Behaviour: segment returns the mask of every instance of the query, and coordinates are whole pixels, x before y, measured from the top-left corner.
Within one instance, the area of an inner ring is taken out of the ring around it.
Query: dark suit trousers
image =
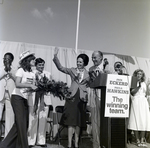
[[[15,122],[12,127],[5,139],[0,143],[0,148],[28,148],[27,132],[28,124],[28,118],[29,114],[28,109],[28,105],[27,100],[21,97],[16,95],[12,95],[11,100],[12,107],[15,115]]]

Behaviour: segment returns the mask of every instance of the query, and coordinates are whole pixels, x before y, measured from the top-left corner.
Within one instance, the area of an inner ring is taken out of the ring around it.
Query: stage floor
[[[50,141],[47,141],[47,147],[43,147],[37,146],[31,147],[34,148],[67,148],[67,140],[62,140],[61,145],[58,144],[58,141],[54,142]],[[79,147],[82,148],[93,148],[92,141],[88,139],[85,139],[81,144],[81,141]],[[127,147],[125,148],[150,148],[150,143],[146,143],[147,147],[139,147],[134,144],[127,144]]]
[[[147,148],[145,147],[139,147],[134,144],[127,144],[127,148]],[[150,148],[150,143],[146,143],[147,147],[148,148]]]
[[[44,148],[66,148],[63,146],[62,145],[57,145],[57,144],[47,144],[47,147]],[[41,148],[40,146],[34,146],[33,148]],[[42,148],[43,148],[43,147]]]
[[[47,148],[67,148],[63,146],[62,145],[54,144],[53,144],[47,144]],[[127,148],[146,148],[146,147],[139,147],[133,144],[127,144]],[[150,148],[150,143],[146,143],[147,145],[147,148],[149,148]],[[81,145],[80,148],[85,148],[85,146],[83,145]],[[35,148],[42,148],[39,146],[34,146],[36,147],[32,147]],[[91,148],[92,148],[90,144],[89,146]]]

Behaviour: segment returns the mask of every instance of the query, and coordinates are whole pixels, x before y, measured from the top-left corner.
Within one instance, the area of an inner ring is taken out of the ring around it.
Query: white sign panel
[[[105,111],[105,117],[128,117],[129,115],[129,100],[130,92],[131,76],[115,75],[108,74],[107,80],[106,91]]]

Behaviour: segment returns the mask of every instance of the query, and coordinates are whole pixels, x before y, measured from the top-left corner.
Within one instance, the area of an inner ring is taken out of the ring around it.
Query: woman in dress
[[[143,70],[139,69],[133,73],[134,78],[135,77],[137,77],[137,87],[133,89],[131,89],[131,100],[132,100],[131,104],[131,108],[130,112],[129,121],[128,129],[133,130],[134,132],[137,144],[137,146],[148,146],[145,143],[145,135],[146,131],[150,131],[150,114],[148,102],[146,96],[146,83],[144,82],[145,80],[145,74]]]
[[[34,83],[35,75],[32,71],[32,69],[31,69],[35,64],[35,58],[34,53],[30,53],[29,51],[24,51],[20,56],[20,62],[19,60],[20,66],[16,73],[16,77],[15,81],[16,87],[13,91],[11,97],[11,102],[15,117],[15,122],[12,127],[10,131],[6,137],[0,144],[0,148],[28,148],[27,132],[28,124],[28,115],[29,117],[28,109],[28,105],[27,100],[30,96],[31,98],[33,94],[27,91],[28,89],[32,89],[34,90],[37,88]]]
[[[54,58],[53,60],[55,64],[58,69],[59,70],[64,73],[70,75],[71,79],[71,86],[69,89],[70,93],[71,91],[70,99],[66,99],[66,102],[64,107],[64,111],[61,119],[60,124],[64,125],[68,127],[68,148],[71,148],[73,134],[75,133],[75,147],[78,148],[79,146],[79,142],[78,144],[79,139],[80,129],[86,127],[85,115],[86,113],[86,105],[88,100],[87,95],[87,88],[86,88],[88,80],[89,80],[89,76],[88,72],[85,68],[85,66],[87,66],[89,61],[89,57],[85,54],[82,54],[78,55],[77,60],[77,67],[75,68],[66,68],[61,65],[57,56],[59,49],[57,48],[55,48]]]

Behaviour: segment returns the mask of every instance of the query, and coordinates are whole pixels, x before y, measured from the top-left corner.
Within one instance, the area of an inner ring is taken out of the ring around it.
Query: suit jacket
[[[92,72],[92,71],[95,72],[96,69],[97,69],[97,66],[92,66],[89,68],[89,72]],[[101,72],[104,73],[104,70],[101,68]],[[101,66],[102,67],[102,66]]]
[[[87,84],[89,80],[89,74],[87,70],[85,69],[83,78],[81,82],[80,83],[77,79],[77,68],[68,68],[64,67],[61,65],[57,56],[54,56],[53,60],[58,70],[66,74],[70,75],[71,79],[71,85],[69,89],[69,90],[71,93],[71,98],[74,97],[74,96],[77,92],[79,88],[80,94],[80,99],[85,102],[89,101],[88,100],[87,88]]]
[[[93,66],[89,68],[90,81],[93,81],[97,76],[96,72],[97,66]],[[100,67],[100,73],[103,73],[110,74],[114,73],[112,69],[109,65],[106,65],[105,69],[102,69],[102,65],[100,65],[101,69]],[[99,66],[98,65],[98,67],[99,67]]]
[[[96,70],[97,69],[97,66],[93,66],[89,68],[90,82],[94,81],[95,78],[97,77]],[[102,68],[100,70],[101,73],[104,73],[103,69]],[[101,66],[102,67],[102,66]]]

